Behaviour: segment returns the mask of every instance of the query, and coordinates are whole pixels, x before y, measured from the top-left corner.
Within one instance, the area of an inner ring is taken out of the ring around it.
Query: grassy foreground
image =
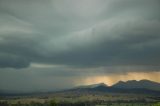
[[[92,95],[86,94],[88,95],[73,95],[69,94],[67,95],[57,94],[59,95],[45,96],[41,96],[19,97],[6,97],[0,98],[0,106],[160,106],[160,97],[140,95],[120,95],[108,94]]]

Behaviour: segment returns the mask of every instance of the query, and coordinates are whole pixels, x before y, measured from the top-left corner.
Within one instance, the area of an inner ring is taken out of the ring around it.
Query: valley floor
[[[48,96],[45,95],[41,96],[24,96],[6,97],[0,97],[0,106],[160,106],[160,97],[158,96],[139,95],[123,94],[82,94],[84,95],[80,94],[55,94]]]

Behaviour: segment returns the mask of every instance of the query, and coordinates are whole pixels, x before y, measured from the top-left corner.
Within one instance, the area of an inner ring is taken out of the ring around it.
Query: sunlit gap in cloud
[[[160,77],[160,72],[127,72],[129,73],[119,75],[117,74],[103,75],[99,76],[87,77],[87,78],[82,81],[84,81],[83,83],[87,85],[91,84],[100,83],[104,83],[108,85],[109,86],[110,86],[118,82],[118,81],[122,81],[135,80],[141,80],[145,79],[157,82],[160,82],[160,78],[159,75]]]

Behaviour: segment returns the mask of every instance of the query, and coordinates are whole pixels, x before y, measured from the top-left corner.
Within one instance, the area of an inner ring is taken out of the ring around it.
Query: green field
[[[0,106],[160,106],[160,101],[158,96],[136,95],[134,95],[128,94],[130,95],[124,94],[126,95],[122,94],[87,94],[83,95],[83,94],[78,95],[74,94],[53,94],[55,95],[45,96],[26,96],[10,97],[6,97],[0,98]]]

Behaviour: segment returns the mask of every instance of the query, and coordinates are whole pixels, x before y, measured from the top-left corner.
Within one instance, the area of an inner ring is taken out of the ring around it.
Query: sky
[[[80,85],[98,83],[103,82],[109,85],[111,85],[119,81],[148,79],[153,81],[160,82],[160,37],[160,0],[0,0],[0,91],[7,92],[28,92],[51,91],[69,88]]]

